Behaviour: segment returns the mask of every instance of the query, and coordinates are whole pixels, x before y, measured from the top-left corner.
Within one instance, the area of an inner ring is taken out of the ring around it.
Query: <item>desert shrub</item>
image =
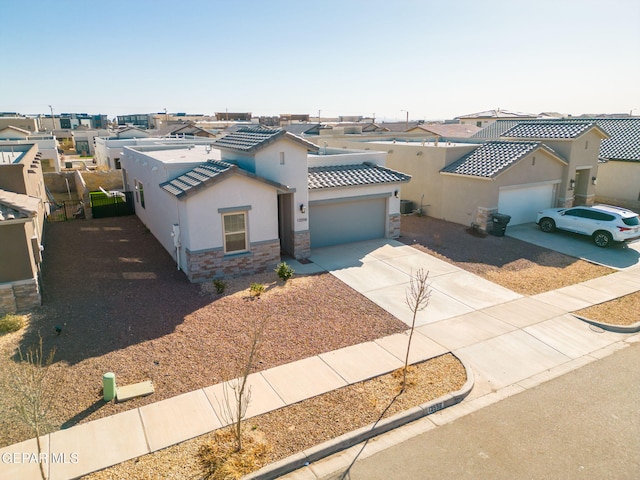
[[[263,293],[265,289],[265,285],[260,283],[254,283],[256,282],[250,284],[250,291],[253,296],[256,297],[260,297],[262,293]]]
[[[275,271],[279,278],[285,282],[292,277],[295,272],[293,268],[292,268],[285,262],[280,262],[275,269]]]
[[[225,290],[227,285],[225,281],[218,279],[214,280],[213,279],[213,284],[216,290],[217,295],[218,294],[223,294]]]
[[[267,457],[269,449],[267,444],[258,432],[250,432],[245,435],[242,449],[237,451],[235,438],[230,429],[223,429],[215,432],[212,440],[201,445],[198,451],[198,460],[204,478],[215,480],[239,479],[243,476],[257,470],[267,463]]]
[[[25,322],[24,316],[22,315],[7,314],[0,318],[0,333],[7,333],[14,332],[20,330],[24,326]]]

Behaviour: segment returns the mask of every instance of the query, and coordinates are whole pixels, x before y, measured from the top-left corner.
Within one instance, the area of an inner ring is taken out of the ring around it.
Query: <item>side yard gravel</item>
[[[568,286],[615,272],[615,270],[591,263],[509,237],[499,237],[481,234],[465,226],[425,216],[403,215],[401,222],[401,241],[406,244],[456,265],[466,270],[523,295],[533,295]]]

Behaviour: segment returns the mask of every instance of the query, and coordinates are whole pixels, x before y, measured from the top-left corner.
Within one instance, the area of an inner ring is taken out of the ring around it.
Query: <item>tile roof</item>
[[[190,191],[203,185],[208,181],[232,169],[237,167],[231,163],[215,160],[210,160],[198,166],[174,179],[160,184],[161,188],[166,191],[177,197],[181,197]]]
[[[518,112],[507,110],[499,109],[495,110],[496,109],[486,111],[463,115],[455,118],[471,119],[480,118],[506,118],[513,117],[536,118],[537,115],[529,113]]]
[[[467,155],[447,166],[440,171],[443,173],[448,173],[486,178],[493,178],[511,166],[530,153],[539,148],[543,148],[548,151],[555,154],[553,151],[539,142],[520,142],[492,141],[482,145]]]
[[[40,200],[37,198],[0,189],[0,221],[17,219],[22,218],[28,218],[36,215],[37,213]]]
[[[319,150],[317,146],[280,128],[271,128],[259,126],[255,127],[243,127],[234,132],[229,134],[214,142],[212,145],[217,148],[235,151],[243,153],[252,153],[268,145],[277,139],[285,137],[303,144],[308,150],[315,151]]]
[[[545,139],[566,139],[575,138],[581,135],[592,127],[595,123],[583,122],[556,122],[550,121],[548,122],[533,122],[519,123],[510,129],[504,132],[501,136],[510,138]]]
[[[474,125],[466,124],[422,124],[411,130],[414,131],[423,130],[423,131],[444,137],[462,137],[464,138],[469,137],[478,132],[481,128]]]
[[[640,118],[599,118],[595,117],[576,120],[572,119],[557,119],[549,122],[556,123],[567,122],[571,123],[582,122],[589,124],[594,123],[611,137],[602,141],[600,151],[600,157],[606,159],[633,161],[640,161]],[[530,123],[526,120],[516,121],[498,120],[474,135],[472,138],[487,139],[497,139],[516,125]],[[545,123],[539,120],[534,123]]]
[[[365,162],[361,164],[309,167],[308,170],[308,190],[316,189],[378,184],[403,182],[408,182],[412,176],[383,167]]]

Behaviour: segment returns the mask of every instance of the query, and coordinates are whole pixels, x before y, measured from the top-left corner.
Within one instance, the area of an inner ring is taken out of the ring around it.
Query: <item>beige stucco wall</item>
[[[442,186],[442,205],[441,216],[437,217],[449,221],[465,225],[470,225],[475,222],[479,207],[497,210],[500,188],[504,186],[524,185],[554,181],[561,177],[564,165],[544,151],[539,150],[529,154],[510,168],[493,179],[483,179],[460,175],[440,174]],[[434,217],[427,207],[426,213]],[[534,156],[536,160],[534,165],[533,160]]]
[[[629,208],[640,209],[640,162],[610,161],[606,163],[599,164],[595,197],[596,201],[602,203],[608,203]]]
[[[14,222],[10,223],[6,221],[0,224],[0,236],[2,239],[2,247],[0,250],[0,283],[10,282],[34,278],[37,272],[36,265],[32,254],[32,250],[30,238],[33,234],[33,223],[29,218],[24,221]]]
[[[411,181],[402,185],[401,194],[401,199],[414,202],[414,208],[419,208],[421,203],[425,214],[438,218],[442,218],[442,180],[439,172],[443,168],[476,148],[479,144],[457,145],[448,145],[444,142],[439,142],[437,147],[433,141],[427,142],[423,146],[421,141],[409,142],[376,140],[364,141],[361,136],[359,142],[355,139],[323,137],[319,142],[322,146],[326,142],[328,147],[364,150],[374,150],[387,152],[386,167],[412,176]]]
[[[566,160],[568,164],[562,177],[562,181],[559,187],[558,206],[572,206],[578,193],[583,200],[591,200],[595,194],[595,187],[590,180],[592,176],[598,176],[598,159],[602,137],[596,130],[591,129],[576,139],[544,139],[543,143],[555,151],[561,157]],[[582,181],[572,191],[570,187],[570,179],[576,179],[576,170],[580,170]]]

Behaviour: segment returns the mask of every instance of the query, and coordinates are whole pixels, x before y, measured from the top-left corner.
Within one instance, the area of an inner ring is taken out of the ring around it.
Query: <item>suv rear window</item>
[[[629,226],[636,226],[640,225],[640,218],[639,216],[635,216],[635,217],[624,218],[622,219],[625,224]]]

